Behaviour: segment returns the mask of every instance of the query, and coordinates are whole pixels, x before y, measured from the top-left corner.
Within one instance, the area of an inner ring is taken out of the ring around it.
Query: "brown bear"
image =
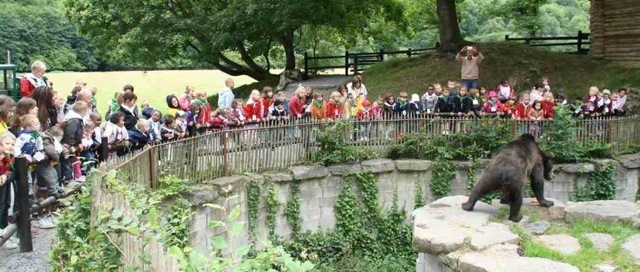
[[[530,134],[523,134],[503,147],[494,157],[486,168],[481,178],[476,184],[472,190],[467,202],[462,204],[462,209],[468,211],[472,211],[476,202],[490,192],[502,189],[503,193],[501,203],[506,204],[510,204],[510,213],[509,220],[519,222],[522,218],[520,211],[523,200],[525,187],[528,178],[531,178],[531,188],[540,206],[547,207],[552,207],[554,203],[544,198],[544,179],[551,180],[553,179],[551,158],[541,150],[535,140],[534,136]]]

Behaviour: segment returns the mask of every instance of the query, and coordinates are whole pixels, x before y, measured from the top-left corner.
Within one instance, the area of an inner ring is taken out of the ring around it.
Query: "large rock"
[[[616,267],[608,264],[598,264],[600,265],[595,265],[593,266],[593,270],[596,272],[617,272],[621,271]]]
[[[337,176],[342,176],[348,174],[352,172],[358,172],[362,170],[362,168],[360,164],[355,164],[351,163],[349,164],[340,164],[334,165],[327,167],[328,170],[332,175]]]
[[[640,154],[631,154],[629,155],[624,155],[616,157],[615,158],[616,160],[620,162],[622,166],[628,169],[635,169],[640,168]]]
[[[568,264],[541,258],[521,257],[504,256],[491,254],[482,252],[474,252],[462,255],[459,259],[459,268],[454,271],[475,272],[505,272],[509,271],[524,272],[547,272],[551,271],[556,272],[579,272],[580,270],[576,267]]]
[[[397,160],[395,161],[396,165],[396,168],[400,171],[426,171],[430,169],[433,162],[426,160]]]
[[[605,201],[575,202],[568,202],[565,211],[565,221],[569,223],[584,219],[608,222],[614,223],[619,222],[631,223],[635,219],[637,218],[640,213],[639,207],[634,203],[626,201],[614,200],[609,200]]]
[[[414,210],[414,244],[420,252],[424,252],[432,254],[442,254],[452,252],[462,248],[467,240],[470,242],[473,248],[479,249],[488,247],[492,245],[504,243],[517,243],[520,238],[509,231],[507,227],[501,224],[491,222],[488,220],[498,215],[498,209],[482,202],[477,203],[474,211],[468,212],[461,209],[461,204],[467,201],[467,196],[455,196],[442,198],[420,209]]]
[[[542,235],[549,229],[550,225],[550,223],[546,221],[536,221],[538,222],[529,223],[525,225],[524,224],[523,230],[528,233],[530,234],[537,235]]]
[[[295,180],[304,180],[318,178],[323,178],[330,174],[329,173],[326,167],[320,166],[296,166],[288,168]]]
[[[614,237],[608,234],[598,233],[588,233],[584,235],[593,245],[595,249],[602,251],[606,251],[610,248],[614,241]]]
[[[285,173],[279,172],[266,172],[262,174],[262,175],[266,181],[274,182],[278,183],[281,182],[285,182],[292,181],[293,177],[290,175]]]
[[[622,244],[622,249],[634,258],[636,264],[640,266],[640,234],[636,234],[636,235],[631,236],[626,242]]]
[[[362,169],[364,170],[368,170],[373,172],[374,173],[379,173],[390,172],[395,170],[395,164],[392,160],[386,159],[375,159],[371,160],[361,161]]]
[[[541,243],[547,247],[560,253],[564,255],[572,255],[576,253],[580,250],[580,246],[579,241],[575,238],[571,236],[563,234],[558,234],[554,235],[545,235],[535,238],[535,241]]]
[[[528,215],[535,216],[541,219],[548,220],[565,220],[565,211],[566,205],[561,201],[557,199],[551,198],[546,198],[546,199],[554,202],[554,206],[550,207],[541,207],[535,198],[524,198],[521,210],[524,215]],[[502,204],[499,203],[500,199],[495,199],[491,201],[492,206],[499,207],[503,206],[508,207],[508,205]]]
[[[595,167],[593,164],[589,163],[575,163],[571,164],[561,164],[554,166],[556,167],[567,173],[590,173],[595,171]]]

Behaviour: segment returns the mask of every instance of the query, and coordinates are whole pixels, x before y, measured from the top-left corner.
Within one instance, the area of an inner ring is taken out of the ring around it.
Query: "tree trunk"
[[[292,70],[296,68],[295,56],[293,40],[294,39],[294,35],[293,31],[290,31],[285,34],[281,37],[281,42],[284,48],[286,60],[285,63],[285,70]]]
[[[440,46],[437,50],[442,53],[454,53],[458,51],[458,47],[463,42],[457,18],[455,0],[437,0],[437,9],[440,40]]]

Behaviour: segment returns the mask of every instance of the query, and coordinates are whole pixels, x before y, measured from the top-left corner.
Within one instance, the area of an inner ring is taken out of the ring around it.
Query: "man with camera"
[[[479,75],[479,70],[478,65],[483,61],[484,57],[478,50],[476,46],[464,46],[456,56],[456,61],[461,62],[461,70],[462,86],[466,86],[468,90],[472,89],[477,88],[477,83]]]

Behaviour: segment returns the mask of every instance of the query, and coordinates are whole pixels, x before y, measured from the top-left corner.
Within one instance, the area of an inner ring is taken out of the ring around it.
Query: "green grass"
[[[583,98],[590,86],[594,86],[616,90],[621,87],[631,87],[636,89],[640,87],[640,69],[622,67],[606,61],[592,59],[588,56],[567,54],[543,50],[513,43],[496,43],[494,44],[480,44],[479,47],[486,58],[480,66],[480,73],[479,86],[485,86],[489,89],[494,88],[502,78],[517,79],[516,90],[520,93],[524,91],[529,91],[535,83],[540,81],[543,76],[548,76],[553,93],[564,91],[568,99]],[[372,66],[365,71],[364,81],[370,94],[374,96],[390,92],[397,95],[399,91],[407,91],[410,95],[414,93],[423,94],[426,90],[426,85],[433,83],[440,83],[446,86],[447,80],[460,80],[460,68],[457,62],[451,58],[444,58],[434,55],[425,55],[420,57],[410,58],[396,58]],[[631,96],[628,101],[635,100]]]
[[[217,70],[162,70],[160,71],[149,71],[145,73],[141,71],[99,72],[52,72],[47,74],[47,78],[54,83],[54,89],[65,96],[69,95],[77,80],[83,80],[90,87],[95,87],[99,90],[96,96],[100,113],[104,114],[108,106],[108,103],[113,96],[116,90],[121,90],[124,85],[131,84],[135,87],[135,92],[138,97],[138,104],[144,100],[148,101],[152,107],[156,108],[164,112],[168,109],[165,98],[169,94],[174,94],[178,95],[182,93],[187,85],[192,85],[197,90],[205,90],[209,96],[218,92],[224,85],[224,80],[230,76]],[[237,86],[252,83],[256,81],[246,76],[233,77],[236,85]]]
[[[640,271],[640,267],[635,264],[633,258],[622,251],[621,246],[629,237],[640,232],[633,227],[621,224],[610,224],[587,221],[580,221],[570,225],[554,224],[547,234],[568,234],[577,238],[582,248],[575,254],[569,256],[565,256],[557,252],[537,243],[527,234],[521,229],[515,225],[511,226],[512,231],[517,234],[522,238],[521,245],[527,257],[539,257],[568,263],[577,267],[582,271],[592,271],[594,265],[607,263],[616,266],[622,271]],[[588,233],[603,233],[612,235],[614,238],[614,243],[608,251],[604,252],[595,249],[588,239],[583,236]]]

